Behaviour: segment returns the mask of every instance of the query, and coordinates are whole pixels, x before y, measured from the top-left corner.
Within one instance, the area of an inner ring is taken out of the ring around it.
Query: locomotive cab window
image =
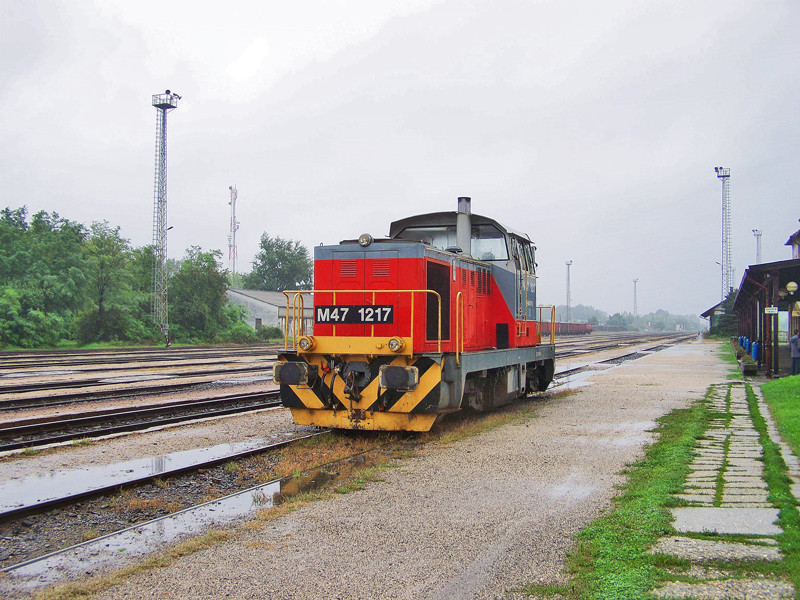
[[[435,248],[443,250],[457,245],[456,227],[443,225],[441,226],[430,226],[410,227],[405,229],[397,235],[398,239],[412,240],[422,242]]]
[[[471,240],[472,254],[477,260],[492,261],[508,261],[508,252],[506,242],[506,236],[496,228],[490,225],[480,225],[472,227]]]

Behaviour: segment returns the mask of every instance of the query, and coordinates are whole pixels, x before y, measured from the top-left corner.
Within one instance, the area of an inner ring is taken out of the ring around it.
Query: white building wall
[[[255,328],[256,324],[256,318],[261,319],[261,325],[265,327],[270,326],[278,327],[281,326],[278,316],[278,307],[270,304],[259,301],[232,290],[228,290],[226,294],[230,301],[237,305],[242,306],[247,310],[247,322],[250,326]]]

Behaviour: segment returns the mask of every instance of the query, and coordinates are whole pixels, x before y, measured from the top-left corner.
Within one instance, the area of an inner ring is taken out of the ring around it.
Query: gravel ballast
[[[526,583],[559,581],[566,552],[572,545],[572,536],[609,506],[616,485],[624,481],[618,472],[639,457],[657,418],[702,396],[710,384],[725,379],[729,368],[718,357],[718,344],[693,343],[681,345],[591,376],[592,384],[542,402],[536,417],[520,425],[509,425],[448,445],[430,447],[417,456],[384,473],[384,481],[371,483],[363,490],[311,504],[268,523],[262,530],[242,529],[232,539],[178,560],[169,567],[142,573],[97,596],[101,598],[285,598],[324,599],[425,598],[432,599],[521,597],[515,590]]]

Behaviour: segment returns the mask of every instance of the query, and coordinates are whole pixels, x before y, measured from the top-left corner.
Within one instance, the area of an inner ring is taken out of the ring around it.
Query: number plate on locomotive
[[[314,319],[316,324],[389,324],[393,323],[393,305],[324,305],[315,307]]]

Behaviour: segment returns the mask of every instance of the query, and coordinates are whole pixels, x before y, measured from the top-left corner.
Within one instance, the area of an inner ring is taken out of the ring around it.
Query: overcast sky
[[[150,96],[169,88],[184,97],[168,118],[168,194],[169,256],[180,257],[189,245],[222,250],[228,265],[229,185],[238,186],[239,271],[248,271],[263,231],[312,246],[356,237],[363,232],[386,236],[390,221],[414,214],[455,209],[457,196],[472,196],[472,210],[528,233],[538,246],[539,304],[565,303],[566,260],[572,260],[572,304],[589,304],[608,312],[633,311],[633,278],[638,278],[638,310],[697,314],[721,300],[721,186],[713,167],[730,167],[736,282],[755,259],[754,227],[762,230],[763,261],[791,259],[786,239],[800,227],[798,148],[800,125],[800,1],[751,1],[385,0],[215,3],[154,1],[67,1],[3,0],[0,4],[0,205],[50,211],[83,223],[109,220],[136,246],[151,243],[156,115]]]

